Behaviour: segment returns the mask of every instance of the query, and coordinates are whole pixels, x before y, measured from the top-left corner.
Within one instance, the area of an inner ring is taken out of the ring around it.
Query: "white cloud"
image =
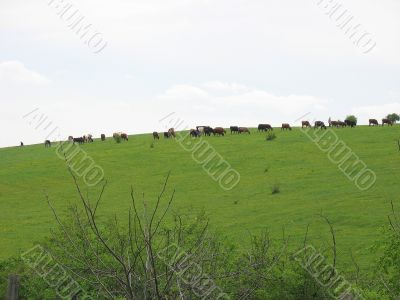
[[[24,64],[18,61],[5,61],[0,63],[0,82],[7,83],[11,82],[14,83],[42,84],[46,84],[50,81],[42,75],[25,67]]]
[[[325,106],[329,101],[310,95],[276,95],[267,91],[262,90],[235,83],[229,83],[216,81],[197,85],[189,84],[176,85],[166,90],[163,94],[158,96],[163,102],[168,104],[169,111],[178,111],[185,115],[182,117],[195,122],[201,122],[204,120],[211,122],[219,122],[224,126],[229,126],[228,122],[242,122],[248,126],[256,126],[260,122],[269,122],[277,125],[283,122],[292,122],[302,115],[310,111],[318,113],[325,110]]]

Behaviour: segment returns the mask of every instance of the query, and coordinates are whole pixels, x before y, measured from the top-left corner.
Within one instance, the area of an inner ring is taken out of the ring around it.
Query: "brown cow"
[[[154,141],[155,139],[159,140],[159,136],[158,132],[153,132],[153,137]]]
[[[369,119],[369,126],[372,126],[370,125],[374,126],[377,125],[375,126],[379,126],[379,124],[377,120],[375,119]]]
[[[331,126],[339,128],[337,127],[345,127],[346,125],[346,123],[342,121],[338,120],[340,121],[331,121]]]
[[[122,133],[121,135],[121,139],[124,140],[128,141],[128,135],[126,133]]]
[[[291,126],[287,123],[283,123],[281,129],[282,130],[292,130]]]
[[[246,133],[250,134],[250,132],[248,128],[244,127],[239,127],[238,129],[238,133],[241,134],[242,133]]]
[[[382,119],[382,126],[384,126],[384,124],[388,124],[388,126],[391,125],[389,126],[393,126],[393,122],[389,119],[386,118]]]
[[[307,127],[310,128],[311,128],[311,125],[309,121],[302,121],[302,128],[306,127],[307,129]]]
[[[216,135],[220,135],[224,136],[226,133],[225,129],[221,127],[217,127],[213,129],[213,132],[214,136]]]

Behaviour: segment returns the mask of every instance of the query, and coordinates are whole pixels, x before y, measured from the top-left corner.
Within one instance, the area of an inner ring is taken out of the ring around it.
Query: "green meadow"
[[[171,172],[167,192],[168,197],[175,188],[175,195],[171,211],[190,216],[205,211],[210,220],[210,229],[241,247],[246,247],[250,234],[256,234],[267,228],[274,238],[290,237],[290,245],[294,248],[302,244],[308,226],[307,242],[315,246],[327,248],[332,243],[328,224],[321,218],[321,214],[329,218],[334,227],[338,250],[338,268],[344,270],[352,270],[351,252],[363,272],[371,272],[376,254],[370,248],[381,236],[380,229],[388,223],[388,216],[391,211],[391,199],[399,207],[400,184],[398,178],[400,158],[397,142],[400,137],[400,127],[377,127],[359,126],[355,128],[332,129],[376,175],[377,179],[373,187],[365,191],[358,189],[321,150],[298,128],[288,131],[275,130],[277,138],[272,141],[266,141],[266,134],[253,130],[250,134],[203,137],[240,175],[240,183],[230,191],[223,190],[192,157],[192,153],[185,151],[175,140],[162,138],[154,142],[150,134],[130,136],[129,141],[118,144],[110,137],[104,142],[97,140],[91,144],[86,144],[81,147],[104,171],[107,186],[98,212],[102,217],[115,216],[126,222],[128,209],[131,204],[130,193],[131,185],[138,200],[153,204],[164,182],[166,175]],[[45,197],[47,193],[52,204],[62,217],[69,205],[80,201],[65,162],[55,154],[55,146],[46,149],[43,144],[23,147],[0,149],[0,259],[6,259],[28,249],[36,242],[40,242],[57,225]],[[93,199],[99,194],[100,186],[88,187],[80,180],[83,191]],[[279,193],[271,193],[274,186],[279,186]],[[165,197],[163,204],[169,200]]]

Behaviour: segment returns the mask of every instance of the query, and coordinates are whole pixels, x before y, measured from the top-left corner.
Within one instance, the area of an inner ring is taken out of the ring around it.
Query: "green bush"
[[[266,138],[267,141],[271,141],[277,138],[276,134],[274,133],[268,133],[268,134]]]

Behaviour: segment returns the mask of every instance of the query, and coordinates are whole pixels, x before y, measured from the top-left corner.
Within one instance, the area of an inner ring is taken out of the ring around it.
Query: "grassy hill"
[[[302,241],[308,224],[310,224],[308,236],[309,242],[316,246],[330,244],[329,228],[318,215],[322,213],[330,219],[335,228],[339,254],[338,267],[344,269],[351,269],[350,249],[363,270],[370,270],[374,255],[368,248],[380,235],[379,228],[387,223],[387,216],[390,212],[390,200],[398,201],[400,189],[398,176],[400,157],[397,146],[400,131],[398,127],[372,128],[361,126],[356,128],[333,129],[338,135],[377,175],[376,185],[367,191],[360,191],[327,157],[308,137],[297,128],[292,131],[283,132],[276,130],[277,140],[267,142],[264,135],[253,130],[251,135],[228,135],[224,137],[204,137],[241,175],[240,183],[232,190],[225,192],[176,141],[162,139],[153,143],[151,134],[131,136],[129,141],[118,144],[111,139],[102,142],[97,140],[92,144],[81,146],[104,170],[108,184],[99,213],[104,216],[115,214],[125,220],[130,201],[130,184],[134,186],[136,195],[153,202],[163,183],[166,174],[171,171],[168,193],[177,188],[172,210],[194,215],[204,209],[210,218],[211,228],[227,236],[240,245],[245,246],[248,241],[249,233],[256,233],[267,227],[274,237],[291,236],[291,243],[293,247]],[[65,162],[59,159],[53,148],[47,150],[42,144],[20,148],[10,148],[0,149],[0,259],[4,259],[27,249],[35,242],[48,235],[55,222],[44,196],[45,191],[58,211],[63,214],[68,205],[78,200],[71,177],[67,171]],[[272,194],[270,189],[277,183],[280,187],[280,193]],[[94,197],[99,187],[84,189]]]

